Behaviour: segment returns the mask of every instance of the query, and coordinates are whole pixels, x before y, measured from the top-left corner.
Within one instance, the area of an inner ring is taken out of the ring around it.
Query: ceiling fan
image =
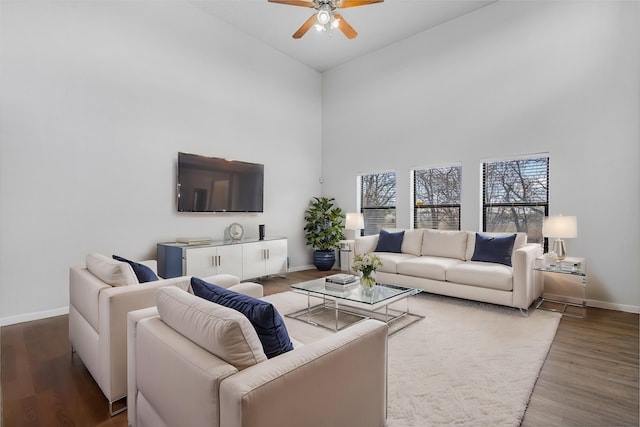
[[[269,2],[297,6],[312,8],[317,10],[293,35],[293,39],[300,39],[312,26],[319,31],[325,31],[337,28],[341,30],[349,40],[355,38],[358,34],[352,26],[338,13],[335,10],[383,2],[385,0],[268,0]]]

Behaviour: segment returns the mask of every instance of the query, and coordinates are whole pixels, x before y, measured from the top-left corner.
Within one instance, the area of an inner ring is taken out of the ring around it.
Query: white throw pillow
[[[117,261],[110,257],[95,253],[91,253],[87,255],[85,263],[88,270],[95,276],[104,282],[112,286],[121,286],[139,284],[138,280],[132,268],[128,263]]]
[[[424,229],[422,252],[422,256],[433,256],[451,258],[465,260],[467,245],[467,231],[461,231],[439,230],[431,229]]]
[[[160,288],[156,294],[156,301],[158,312],[163,322],[198,345],[240,370],[250,367],[267,359],[257,334],[247,317],[233,309],[225,307],[191,294],[176,287],[169,286]]]

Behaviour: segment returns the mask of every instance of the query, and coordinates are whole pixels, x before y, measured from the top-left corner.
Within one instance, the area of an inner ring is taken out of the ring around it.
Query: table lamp
[[[350,230],[354,230],[354,237],[355,239],[356,230],[360,230],[364,228],[364,218],[362,213],[346,213],[345,229]]]
[[[555,238],[552,251],[556,253],[559,260],[566,258],[566,247],[563,238],[577,238],[577,218],[574,216],[564,216],[560,215],[545,217],[544,219],[542,232],[544,237]]]

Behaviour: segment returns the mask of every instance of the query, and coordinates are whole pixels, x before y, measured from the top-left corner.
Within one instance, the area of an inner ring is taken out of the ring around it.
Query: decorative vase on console
[[[353,261],[352,269],[361,273],[360,280],[360,284],[362,287],[372,289],[375,285],[375,273],[377,269],[383,265],[380,257],[372,253],[367,253],[365,254],[359,254],[354,256],[354,263]]]

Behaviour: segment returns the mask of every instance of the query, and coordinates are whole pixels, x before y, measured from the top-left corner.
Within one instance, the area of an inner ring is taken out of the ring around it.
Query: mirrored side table
[[[536,303],[536,309],[558,312],[563,314],[563,316],[568,316],[581,319],[586,317],[586,281],[587,277],[586,262],[584,258],[580,258],[568,257],[563,260],[551,263],[547,263],[543,257],[537,259],[533,269],[543,275],[543,279],[545,274],[575,276],[580,280],[576,283],[580,286],[578,299],[581,302],[574,302],[570,301],[544,297],[544,286],[542,296]]]
[[[339,250],[340,258],[339,263],[341,271],[345,271],[351,273],[350,259],[352,258],[353,254],[352,255],[354,244],[354,240],[339,240]]]

